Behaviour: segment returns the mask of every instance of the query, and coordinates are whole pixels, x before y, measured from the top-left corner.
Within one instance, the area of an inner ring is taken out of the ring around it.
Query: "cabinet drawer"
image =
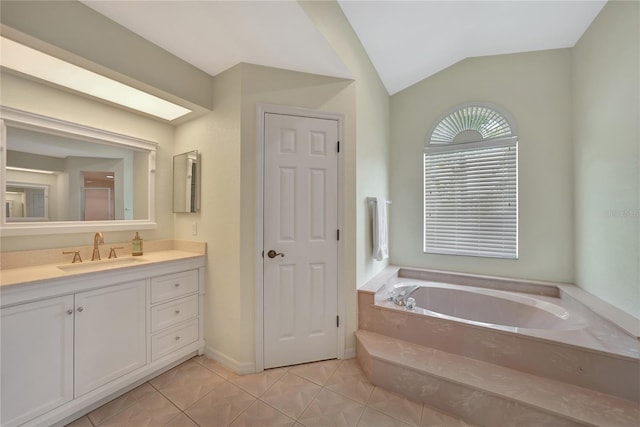
[[[198,294],[154,306],[151,309],[151,318],[152,332],[156,332],[160,330],[174,325],[198,316]]]
[[[192,270],[183,272],[151,278],[151,302],[152,304],[190,294],[198,290],[198,270]]]
[[[198,337],[198,319],[194,319],[186,323],[175,327],[171,329],[152,336],[152,362],[182,347],[197,341]]]

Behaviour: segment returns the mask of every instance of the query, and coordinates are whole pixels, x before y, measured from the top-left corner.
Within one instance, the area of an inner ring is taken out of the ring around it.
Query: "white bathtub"
[[[392,287],[396,293],[416,286],[420,287],[410,295],[416,300],[416,307],[412,309],[405,309],[416,313],[488,327],[516,332],[522,332],[529,329],[565,331],[583,329],[587,324],[586,320],[579,315],[559,305],[546,301],[546,297],[531,296],[505,291],[458,285],[430,282],[409,281],[397,283]]]

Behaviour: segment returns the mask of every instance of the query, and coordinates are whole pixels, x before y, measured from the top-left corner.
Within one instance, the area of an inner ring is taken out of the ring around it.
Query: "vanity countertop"
[[[98,272],[115,271],[174,261],[200,258],[206,256],[206,244],[199,242],[174,242],[174,244],[157,246],[157,250],[147,251],[141,256],[121,255],[117,258],[105,259],[98,261],[85,261],[81,263],[72,263],[68,256],[61,262],[52,262],[45,257],[41,257],[46,263],[35,265],[21,265],[15,262],[3,262],[3,267],[0,271],[0,288],[17,286],[55,279],[75,277]],[[33,252],[41,251],[26,251],[22,256],[29,256],[33,259]],[[50,250],[60,254],[61,249]],[[8,265],[12,268],[3,268]]]

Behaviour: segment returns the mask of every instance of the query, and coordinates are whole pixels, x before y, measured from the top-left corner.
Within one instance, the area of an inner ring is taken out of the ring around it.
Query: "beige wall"
[[[209,351],[240,369],[250,369],[255,360],[255,307],[256,117],[256,106],[261,103],[288,105],[336,113],[345,114],[345,138],[343,142],[345,161],[345,199],[344,261],[345,302],[347,311],[345,345],[346,351],[355,351],[354,333],[357,326],[356,284],[362,283],[386,265],[371,261],[369,229],[365,229],[367,215],[366,196],[388,196],[389,97],[344,16],[335,2],[306,3],[302,5],[310,17],[333,45],[354,74],[356,82],[241,63],[214,79],[214,108],[212,113],[176,128],[176,153],[197,149],[202,152],[203,176],[203,193],[202,208],[199,214],[176,214],[176,238],[191,238],[207,241],[209,249],[206,338]],[[192,223],[199,222],[199,235],[191,236]]]
[[[640,318],[640,205],[639,201],[640,185],[639,165],[640,125],[640,3],[609,1],[573,50],[573,115],[575,158],[575,219],[576,283],[590,293]]]
[[[251,369],[255,360],[255,292],[256,216],[256,138],[257,104],[262,103],[288,105],[345,114],[347,125],[347,145],[354,140],[353,129],[355,101],[353,83],[345,80],[246,64],[240,64],[214,78],[214,108],[211,114],[176,127],[176,153],[198,148],[201,153],[203,166],[201,211],[197,214],[176,214],[176,237],[208,241],[207,319],[205,328],[208,350],[240,369]],[[198,237],[190,236],[194,220],[199,222]],[[354,148],[346,152],[347,164],[353,164]],[[352,200],[354,191],[346,188],[347,197]],[[355,305],[351,305],[350,314],[355,320]],[[347,209],[347,215],[354,215]]]
[[[240,66],[235,66],[214,78],[213,91],[214,108],[211,113],[176,127],[175,152],[177,154],[197,149],[201,157],[201,210],[197,213],[175,213],[175,239],[199,240],[207,242],[208,253],[206,275],[205,339],[208,347],[236,361],[248,358],[241,354],[241,340],[239,328],[246,314],[241,311],[240,265],[240,213],[241,131],[240,127],[241,105],[240,93],[241,83]],[[192,236],[193,223],[197,223],[198,236]]]
[[[391,221],[391,260],[395,264],[456,271],[558,281],[573,281],[573,181],[571,131],[571,55],[569,49],[466,59],[392,96],[391,101],[391,191],[393,199]],[[519,260],[427,254],[422,253],[423,213],[423,150],[425,137],[438,117],[457,105],[474,101],[487,102],[500,106],[514,116],[518,130],[519,178]]]
[[[349,200],[356,215],[347,219],[346,232],[351,234],[355,229],[354,243],[355,247],[348,246],[348,252],[355,251],[355,271],[348,271],[349,282],[361,286],[387,265],[389,260],[377,261],[372,258],[372,240],[370,208],[366,202],[366,197],[383,197],[389,200],[390,194],[389,180],[390,174],[389,150],[391,145],[390,134],[390,98],[370,60],[338,4],[334,1],[299,1],[308,16],[345,63],[354,76],[356,89],[356,110],[355,131],[357,143],[355,149],[355,174],[347,177],[347,186],[355,186],[355,199]],[[356,304],[355,298],[348,300],[348,304]],[[355,319],[347,319],[352,322],[355,327]]]
[[[172,158],[174,150],[174,127],[170,125],[97,102],[90,99],[66,92],[3,72],[1,76],[0,97],[2,105],[72,122],[153,141],[159,143],[157,155],[156,189],[156,220],[158,227],[154,230],[144,230],[140,233],[143,238],[151,240],[173,238],[173,218],[171,211]],[[85,232],[47,236],[28,236],[2,237],[0,241],[2,251],[12,251],[90,245],[94,234]],[[130,232],[107,232],[105,236],[105,243],[129,241],[134,235]]]

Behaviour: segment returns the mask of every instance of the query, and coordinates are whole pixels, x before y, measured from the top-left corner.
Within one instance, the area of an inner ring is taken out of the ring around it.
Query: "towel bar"
[[[376,202],[376,198],[374,197],[368,197],[366,198],[367,202],[371,203],[372,202]],[[391,204],[392,202],[387,200],[386,202],[385,200],[386,204]]]

